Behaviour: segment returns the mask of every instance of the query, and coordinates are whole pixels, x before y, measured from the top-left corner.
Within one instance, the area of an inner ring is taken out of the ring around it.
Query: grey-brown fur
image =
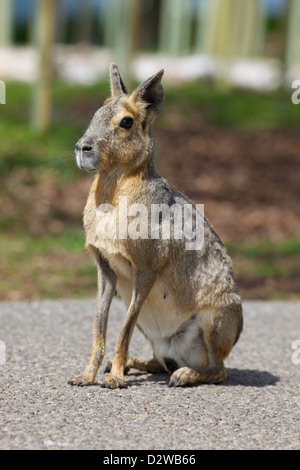
[[[84,223],[86,234],[86,244],[94,255],[98,270],[98,299],[94,322],[94,337],[91,359],[83,375],[70,380],[70,384],[85,385],[94,383],[97,371],[103,360],[105,352],[106,328],[110,305],[116,288],[121,295],[127,308],[127,314],[116,346],[114,359],[108,368],[110,372],[103,385],[109,388],[124,387],[124,370],[132,367],[149,372],[172,372],[169,385],[174,386],[219,382],[226,378],[224,360],[236,342],[242,330],[242,310],[241,299],[234,277],[231,261],[222,242],[206,218],[197,212],[204,225],[204,242],[199,250],[186,250],[186,239],[154,239],[150,237],[150,227],[148,239],[134,239],[130,238],[102,239],[97,209],[102,203],[111,204],[119,215],[119,198],[126,196],[129,204],[143,203],[150,215],[152,204],[177,204],[181,207],[192,202],[174,189],[156,173],[153,156],[154,144],[152,133],[152,122],[163,104],[162,71],[150,78],[129,95],[116,66],[111,64],[111,87],[112,95],[95,114],[85,134],[78,142],[76,148],[77,164],[84,169],[97,172],[84,212]],[[153,358],[149,361],[128,356],[130,340],[135,324],[145,335],[153,347]],[[132,120],[131,128],[122,128],[124,117],[126,126]],[[196,208],[193,204],[193,221],[195,222]]]

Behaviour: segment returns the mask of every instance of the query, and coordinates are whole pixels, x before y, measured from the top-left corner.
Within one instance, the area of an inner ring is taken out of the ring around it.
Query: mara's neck
[[[138,188],[142,181],[149,180],[158,176],[155,169],[155,164],[152,156],[142,164],[133,168],[127,167],[125,170],[124,166],[116,166],[108,170],[101,171],[97,175],[93,185],[92,190],[94,192],[96,205],[97,207],[101,204],[105,203],[114,205],[118,199],[119,196],[128,196],[129,198],[137,194]]]

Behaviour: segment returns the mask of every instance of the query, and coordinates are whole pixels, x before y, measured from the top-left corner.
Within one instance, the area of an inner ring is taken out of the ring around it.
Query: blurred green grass
[[[217,88],[207,84],[201,84],[194,82],[189,82],[182,89],[174,88],[167,88],[166,97],[166,101],[169,106],[173,104],[180,108],[181,113],[188,116],[193,111],[200,108],[207,124],[218,126],[229,126],[239,129],[244,129],[249,131],[253,131],[274,128],[294,128],[300,125],[299,108],[291,103],[291,91],[281,89],[270,92],[262,92],[258,93],[250,90]]]
[[[51,178],[63,185],[87,177],[76,168],[73,152],[75,142],[83,133],[93,113],[110,93],[107,79],[92,86],[76,86],[56,81],[53,88],[53,126],[47,135],[39,135],[30,127],[31,117],[32,87],[28,85],[19,83],[7,83],[7,104],[0,108],[1,119],[0,124],[0,197],[2,208],[0,217],[1,239],[1,275],[0,298],[4,300],[24,298],[34,298],[83,297],[95,294],[96,272],[93,262],[84,249],[84,237],[80,216],[75,220],[68,221],[67,228],[57,233],[33,233],[24,222],[20,213],[23,204],[18,211],[14,211],[14,205],[6,204],[10,197],[10,188],[14,186],[13,196],[20,191],[20,197],[15,205],[21,200],[24,184],[30,187],[31,177],[35,181]],[[250,131],[273,128],[290,129],[300,127],[299,109],[291,103],[290,92],[282,90],[270,93],[258,93],[241,90],[231,90],[217,89],[209,83],[192,82],[180,87],[165,86],[167,111],[159,117],[158,126],[168,126],[167,115],[177,110],[177,125],[186,128],[191,125],[191,119],[202,119],[206,124],[214,126],[227,126]],[[247,282],[253,278],[266,279],[270,277],[275,281],[262,295],[272,298],[285,298],[285,293],[279,289],[276,280],[300,278],[299,265],[300,249],[299,240],[293,239],[284,242],[266,241],[261,243],[229,244],[228,248],[242,278]],[[25,170],[29,176],[29,182],[18,174]]]
[[[7,105],[1,107],[0,137],[1,141],[0,158],[0,174],[2,179],[16,167],[29,168],[40,174],[51,171],[56,173],[61,180],[67,180],[76,177],[79,173],[74,162],[73,149],[76,142],[82,134],[94,112],[102,103],[109,93],[109,83],[104,80],[91,86],[70,85],[57,80],[53,89],[53,125],[48,135],[38,135],[30,125],[31,117],[32,87],[23,83],[7,83]],[[300,123],[299,108],[291,103],[290,92],[282,90],[270,93],[258,93],[242,90],[222,90],[201,82],[192,82],[180,87],[166,87],[166,97],[165,102],[170,114],[176,106],[177,116],[180,120],[183,128],[191,125],[190,116],[201,109],[202,118],[208,125],[221,126],[229,126],[237,129],[241,128],[253,131],[260,129],[277,128],[297,128]],[[159,124],[163,127],[168,119],[168,113],[164,113],[159,118]]]
[[[0,248],[1,265],[0,270],[1,275],[0,298],[13,300],[23,298],[30,300],[36,298],[85,297],[94,295],[96,291],[96,270],[94,264],[84,248],[84,235],[81,229],[69,229],[58,236],[45,234],[37,237],[25,232],[15,233],[3,238]]]
[[[27,167],[43,172],[49,170],[58,171],[61,178],[71,178],[78,173],[72,162],[74,144],[82,134],[94,112],[102,103],[109,93],[109,83],[105,81],[89,86],[69,85],[58,80],[53,88],[54,111],[53,116],[54,121],[51,131],[46,135],[37,135],[30,126],[31,114],[32,88],[26,84],[20,83],[7,83],[7,105],[1,107],[1,115],[0,136],[2,144],[0,163],[0,171],[2,176],[17,166]],[[166,107],[179,109],[183,125],[190,125],[189,116],[200,109],[204,119],[207,124],[218,126],[228,126],[246,129],[252,131],[260,129],[277,128],[296,128],[300,123],[299,108],[291,103],[290,92],[282,90],[270,93],[258,93],[236,89],[231,91],[219,89],[201,82],[192,82],[180,87],[174,87],[166,86]],[[160,117],[160,125],[164,124],[166,113]]]
[[[231,243],[226,244],[228,251],[234,261],[235,268],[239,274],[241,284],[246,287],[258,281],[268,294],[268,298],[271,300],[299,298],[300,260],[300,242],[299,238],[292,238],[279,242],[272,240],[263,240],[259,242]],[[259,286],[254,286],[257,292],[259,292]]]

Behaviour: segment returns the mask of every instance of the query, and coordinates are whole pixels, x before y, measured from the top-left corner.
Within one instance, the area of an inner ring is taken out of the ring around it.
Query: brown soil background
[[[158,132],[157,145],[159,151],[158,168],[160,173],[166,176],[171,184],[197,202],[205,204],[205,213],[224,241],[237,241],[271,239],[279,241],[300,234],[300,212],[299,207],[300,185],[300,135],[294,131],[263,131],[252,133],[224,128],[202,127],[178,133],[178,130],[165,130]]]
[[[195,202],[203,204],[206,215],[224,242],[237,246],[247,243],[259,243],[267,240],[277,243],[300,236],[300,211],[299,207],[300,185],[300,138],[297,130],[266,130],[253,132],[225,127],[208,126],[198,122],[196,116],[190,118],[188,126],[181,126],[169,113],[167,121],[156,126],[156,164],[158,172],[167,179],[172,186],[184,193]],[[20,221],[32,235],[59,234],[70,227],[82,227],[82,213],[93,176],[79,171],[75,179],[63,184],[51,173],[44,178],[38,178],[28,169],[18,168],[6,182],[1,204]],[[252,261],[238,254],[233,257],[235,272],[244,299],[300,299],[300,284],[299,253],[285,258],[279,257],[272,253],[272,263],[290,268],[290,273],[284,276],[272,275],[261,275],[251,268]],[[86,261],[87,255],[83,249],[81,254],[75,252],[72,260],[68,254],[52,254],[43,264],[63,264],[75,269]],[[27,270],[23,276],[20,269],[20,278],[24,279],[21,288],[6,295],[5,300],[39,297],[34,281],[29,284]],[[95,295],[95,285],[87,285],[86,295]],[[69,165],[76,165],[71,148]],[[71,288],[64,293],[73,296]],[[84,280],[77,279],[81,285]]]

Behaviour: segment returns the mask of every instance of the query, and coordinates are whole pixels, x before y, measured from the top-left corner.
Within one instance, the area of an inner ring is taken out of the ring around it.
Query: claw
[[[94,384],[94,380],[91,378],[87,376],[80,376],[72,379],[67,382],[68,385],[83,387],[83,386],[92,385]]]
[[[173,378],[173,379],[171,378],[168,384],[168,387],[178,387],[186,385],[184,384],[186,383],[182,380]]]
[[[197,373],[196,371],[188,367],[183,367],[174,371],[170,379],[168,386],[171,387],[176,387],[189,386],[197,384],[197,380],[195,380]]]
[[[116,377],[111,376],[109,375],[106,379],[101,385],[102,388],[116,389],[117,388],[126,388],[126,385],[124,379]]]

